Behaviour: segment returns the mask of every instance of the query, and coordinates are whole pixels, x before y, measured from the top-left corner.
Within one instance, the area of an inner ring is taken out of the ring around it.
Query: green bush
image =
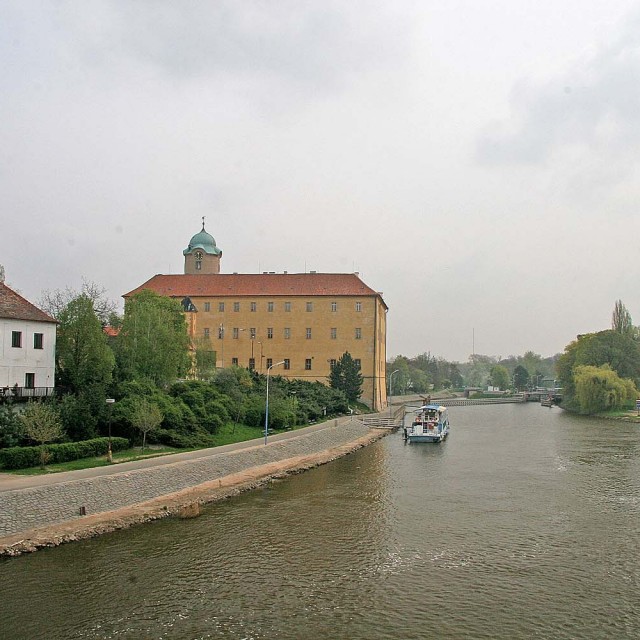
[[[46,449],[49,455],[48,463],[61,463],[84,458],[107,455],[109,439],[105,437],[84,441],[46,445]],[[41,446],[32,446],[30,447],[13,447],[0,450],[0,466],[6,469],[18,469],[34,467],[40,465]],[[112,438],[112,451],[117,451],[129,448],[130,444],[127,438]]]

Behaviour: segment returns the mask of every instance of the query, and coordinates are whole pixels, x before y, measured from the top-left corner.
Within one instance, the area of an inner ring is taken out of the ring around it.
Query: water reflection
[[[168,520],[0,563],[3,635],[9,638],[136,638],[531,638],[636,638],[640,633],[637,590],[638,580],[639,436],[635,426],[588,421],[534,405],[451,408],[453,427],[449,440],[439,445],[406,445],[398,433],[339,461],[208,508],[200,519]]]

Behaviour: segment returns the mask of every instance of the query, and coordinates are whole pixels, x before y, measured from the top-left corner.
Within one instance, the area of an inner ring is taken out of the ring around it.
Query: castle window
[[[22,344],[22,332],[20,331],[12,331],[12,347],[15,348],[21,348]]]
[[[362,306],[361,302],[356,302],[355,304],[355,308],[356,312],[361,312],[362,308]]]
[[[332,328],[331,327],[330,332],[331,339],[337,339],[337,328]]]
[[[291,312],[291,302],[285,302],[284,305],[284,311],[287,312]]]
[[[205,338],[209,338],[210,336],[210,329],[208,328],[204,328],[204,336]]]
[[[255,302],[251,302],[250,305],[250,311],[252,312],[256,312],[257,310],[257,303]]]
[[[313,302],[307,302],[306,305],[306,312],[312,312],[313,310]]]
[[[201,270],[202,266],[202,261],[203,255],[201,251],[196,251],[194,255],[195,259],[195,269],[197,270]]]
[[[220,312],[224,312],[225,310],[225,303],[223,302],[219,302],[218,307],[218,311]]]
[[[335,359],[330,359],[330,367],[332,368],[336,366],[337,362],[337,360]]]
[[[291,335],[291,330],[289,327],[285,327],[284,330],[284,339],[290,339]]]
[[[311,370],[312,368],[312,360],[311,358],[307,358],[306,360],[305,358],[305,370]]]
[[[256,328],[250,328],[250,337],[251,339],[255,339],[256,337],[257,331],[256,333]]]
[[[218,339],[223,339],[224,337],[224,326],[222,325],[221,324],[218,328]]]
[[[290,368],[290,360],[288,359],[284,359],[284,363],[283,367],[285,370],[289,370]]]
[[[35,387],[35,373],[25,373],[25,388],[30,389],[34,389]]]
[[[43,333],[34,333],[34,349],[43,349]]]
[[[253,357],[249,359],[249,368],[250,370],[254,370],[255,368],[255,357],[254,359]]]
[[[211,308],[210,302],[205,302],[204,305],[204,311],[206,312],[210,312]]]
[[[239,362],[237,357],[233,357],[232,360],[232,366],[238,366]]]
[[[354,359],[354,364],[356,365],[358,369],[361,369],[361,359]]]
[[[336,312],[337,310],[337,302],[332,302],[331,305],[331,310],[332,312]]]
[[[271,327],[267,328],[267,337],[268,339],[272,339],[273,337],[273,329],[274,328]]]
[[[233,311],[235,312],[239,312],[240,310],[240,302],[234,302],[233,305]]]
[[[267,311],[269,312],[273,312],[274,310],[274,302],[268,302],[267,305]]]
[[[312,335],[312,329],[310,328],[306,328],[306,339],[311,339]]]
[[[362,338],[362,332],[361,328],[355,328],[355,339],[359,339],[358,340]]]
[[[238,339],[239,337],[239,328],[235,327],[234,327],[232,331],[233,333],[233,339]]]
[[[272,358],[268,358],[267,357],[266,362],[267,369],[271,367],[272,367],[273,363],[273,359]]]

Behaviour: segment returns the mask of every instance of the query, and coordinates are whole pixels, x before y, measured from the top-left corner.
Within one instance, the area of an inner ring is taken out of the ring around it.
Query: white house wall
[[[8,319],[0,319],[0,387],[12,387],[16,384],[20,387],[25,387],[25,377],[27,373],[35,374],[35,387],[46,387],[51,388],[55,386],[55,355],[56,325],[52,323],[46,323]],[[20,348],[12,347],[12,335],[13,331],[20,331],[22,335],[22,344]],[[43,349],[34,349],[34,333],[43,333]]]

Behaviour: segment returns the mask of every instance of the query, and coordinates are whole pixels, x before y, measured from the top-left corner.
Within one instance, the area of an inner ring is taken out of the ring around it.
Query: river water
[[[399,432],[338,461],[207,508],[203,517],[191,520],[171,519],[0,562],[0,637],[8,640],[33,639],[272,639],[573,638],[639,638],[640,627],[640,426],[581,418],[534,404],[450,408],[452,431],[446,443],[405,445]]]

